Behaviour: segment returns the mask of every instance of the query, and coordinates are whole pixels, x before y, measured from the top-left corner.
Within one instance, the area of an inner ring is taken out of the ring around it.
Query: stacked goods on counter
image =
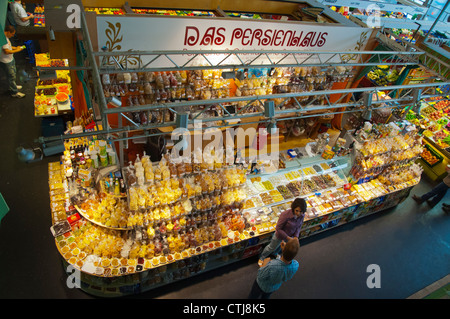
[[[391,68],[387,66],[380,65],[375,67],[367,74],[367,78],[369,79],[373,82],[378,86],[382,86],[392,84],[396,82],[399,76],[399,72],[395,68]]]
[[[432,167],[441,162],[442,162],[443,158],[439,153],[438,153],[431,147],[427,144],[426,143],[422,153],[420,155],[421,159],[429,166]]]
[[[281,93],[291,93],[305,91],[321,90],[331,87],[332,83],[342,81],[351,75],[351,68],[338,67],[325,70],[315,67],[295,67],[293,68],[276,68],[272,70],[266,68],[252,69],[245,73],[243,78],[239,79],[237,75],[233,78],[223,78],[221,69],[208,70],[156,72],[106,74],[102,76],[103,91],[106,97],[117,97],[123,100],[122,105],[131,106],[167,103],[183,100],[202,100],[217,99],[238,96],[246,96],[267,95]],[[174,115],[169,112],[155,110],[148,112],[132,112],[133,122],[142,124],[162,122],[165,115],[165,121],[170,121]],[[204,106],[196,106],[191,109],[190,115],[194,116],[200,111],[204,117],[223,115],[223,109],[217,106],[204,111]],[[255,102],[249,107],[245,101],[241,101],[234,104],[224,103],[239,110],[245,108],[245,113],[260,112],[260,102]],[[283,99],[275,103],[285,108],[296,107],[296,102],[292,99],[283,104]]]
[[[160,163],[154,163],[145,155],[121,170],[110,162],[105,167],[97,166],[95,158],[101,162],[100,157],[95,157],[96,151],[101,156],[103,148],[108,153],[108,143],[104,141],[89,141],[85,139],[67,142],[62,165],[52,164],[52,176],[58,175],[63,197],[70,200],[59,203],[61,219],[65,219],[64,213],[74,213],[82,217],[73,224],[72,230],[58,236],[57,240],[58,248],[69,263],[91,274],[107,276],[122,275],[182,259],[235,243],[250,237],[255,233],[245,227],[245,220],[241,213],[242,203],[246,196],[243,185],[245,181],[245,171],[233,165],[224,166],[219,163],[199,163],[187,164],[171,161],[169,157],[164,157]]]
[[[56,237],[57,246],[66,261],[85,272],[99,276],[110,277],[134,273],[166,265],[208,252],[215,254],[217,249],[237,244],[245,245],[245,240],[273,232],[278,218],[282,211],[289,209],[292,201],[303,188],[291,188],[295,181],[301,181],[301,174],[310,175],[316,193],[303,194],[309,204],[302,236],[308,236],[327,227],[334,226],[346,220],[342,214],[347,209],[416,184],[420,176],[410,180],[390,179],[398,184],[387,186],[377,179],[348,188],[338,176],[333,174],[331,165],[324,163],[276,175],[262,181],[256,177],[246,181],[244,171],[233,165],[210,171],[206,168],[196,170],[192,164],[190,170],[184,165],[185,176],[178,178],[178,168],[183,172],[180,163],[152,163],[145,155],[134,164],[134,179],[130,172],[122,174],[127,186],[109,189],[116,182],[107,174],[99,180],[110,183],[93,197],[95,190],[84,184],[78,176],[78,192],[73,191],[74,184],[65,177],[71,174],[67,161],[63,164],[53,163],[49,164],[50,184],[54,222],[69,220],[71,227]],[[130,191],[146,188],[147,192],[136,198],[138,207],[133,207],[131,196],[126,194],[126,187]],[[72,164],[87,168],[82,160],[74,159]],[[143,171],[144,177],[135,177]],[[316,175],[320,167],[322,174]],[[130,170],[130,165],[124,171]],[[171,171],[177,173],[172,176]]]
[[[35,109],[35,116],[39,117],[44,116],[57,115],[63,112],[70,111],[71,109],[71,100],[72,92],[70,75],[68,70],[56,70],[56,79],[38,79],[35,89],[35,97],[34,101]],[[35,54],[36,66],[49,67],[68,66],[67,60],[52,59],[51,60],[47,52],[42,54]]]
[[[92,109],[88,109],[90,110],[84,111],[82,112],[80,116],[76,117],[73,121],[69,121],[65,123],[67,128],[66,134],[71,134],[84,132],[89,131],[94,131],[97,129],[96,124],[94,120],[94,114]]]
[[[417,133],[415,126],[411,125],[407,122],[372,125],[366,122],[366,126],[356,133],[356,154],[353,166],[350,172],[353,178],[356,183],[366,182],[385,172],[391,172],[395,168],[399,169],[404,166],[410,165],[422,152],[421,138]]]

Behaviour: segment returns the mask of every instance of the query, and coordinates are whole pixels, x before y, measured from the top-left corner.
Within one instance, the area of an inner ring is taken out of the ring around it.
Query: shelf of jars
[[[201,120],[248,114],[262,115],[264,110],[261,101],[247,101],[244,97],[265,96],[275,94],[306,92],[330,89],[334,83],[345,81],[353,75],[352,67],[321,68],[317,67],[278,67],[273,69],[267,68],[249,69],[245,72],[226,72],[220,69],[170,71],[164,72],[131,72],[112,74],[102,74],[103,93],[107,99],[115,98],[120,100],[122,107],[127,107],[126,111],[131,113],[131,118],[135,124],[142,125],[156,123],[173,122],[177,113],[185,111],[186,106],[177,103],[187,101],[205,101],[205,105],[198,103],[189,106],[190,118]],[[274,98],[277,110],[291,109],[297,108],[299,103],[305,103],[313,98],[307,96],[294,99]],[[316,105],[325,104],[325,96],[316,97]],[[226,98],[243,97],[240,101],[228,102]],[[210,105],[210,100],[216,100],[217,104]],[[118,112],[119,110],[110,110],[105,113]],[[168,111],[166,105],[170,106]]]

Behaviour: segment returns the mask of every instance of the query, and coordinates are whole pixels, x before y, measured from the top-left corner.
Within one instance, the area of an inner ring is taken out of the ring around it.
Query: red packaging
[[[75,213],[71,215],[67,218],[67,219],[71,225],[81,219],[81,215],[80,217],[79,213]]]

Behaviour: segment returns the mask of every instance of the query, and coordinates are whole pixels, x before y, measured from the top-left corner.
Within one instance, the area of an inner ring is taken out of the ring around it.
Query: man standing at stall
[[[450,165],[447,165],[446,169],[447,175],[439,184],[427,193],[421,196],[420,197],[414,194],[412,197],[416,202],[416,203],[421,204],[426,201],[428,205],[432,208],[440,202],[442,198],[446,195],[447,192],[450,187]]]
[[[14,27],[10,25],[6,26],[4,31],[6,38],[7,43],[2,47],[0,54],[0,67],[5,73],[7,78],[8,84],[8,90],[12,97],[21,98],[25,96],[25,94],[18,91],[23,87],[16,85],[16,67],[14,58],[13,54],[22,51],[24,47],[13,47],[9,39],[13,37],[15,33]]]

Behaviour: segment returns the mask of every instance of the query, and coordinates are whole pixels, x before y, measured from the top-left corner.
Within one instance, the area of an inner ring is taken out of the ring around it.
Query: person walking
[[[18,91],[23,87],[16,84],[16,67],[14,58],[13,54],[14,54],[23,50],[23,47],[13,47],[9,39],[13,37],[15,33],[14,27],[10,25],[6,26],[4,31],[6,38],[7,42],[2,48],[0,55],[0,67],[6,74],[8,82],[8,90],[12,97],[21,98],[25,96],[25,94]]]
[[[269,299],[273,292],[277,291],[283,283],[291,279],[297,271],[299,267],[298,261],[294,259],[298,252],[300,244],[297,238],[291,238],[286,242],[281,242],[280,246],[282,251],[281,257],[272,260],[268,257],[263,264],[258,270],[257,276],[252,286],[248,299]]]
[[[291,205],[291,209],[286,210],[280,215],[276,225],[275,231],[270,242],[264,249],[261,254],[259,259],[258,264],[261,268],[265,259],[271,254],[278,250],[282,241],[287,241],[293,238],[298,238],[303,222],[305,213],[307,209],[307,204],[304,198],[296,198]]]
[[[446,194],[450,186],[450,165],[447,165],[446,172],[447,172],[447,176],[445,177],[441,183],[440,183],[430,191],[427,193],[421,196],[420,197],[414,194],[412,197],[418,204],[421,204],[426,201],[428,205],[432,208],[442,200],[442,199]]]

